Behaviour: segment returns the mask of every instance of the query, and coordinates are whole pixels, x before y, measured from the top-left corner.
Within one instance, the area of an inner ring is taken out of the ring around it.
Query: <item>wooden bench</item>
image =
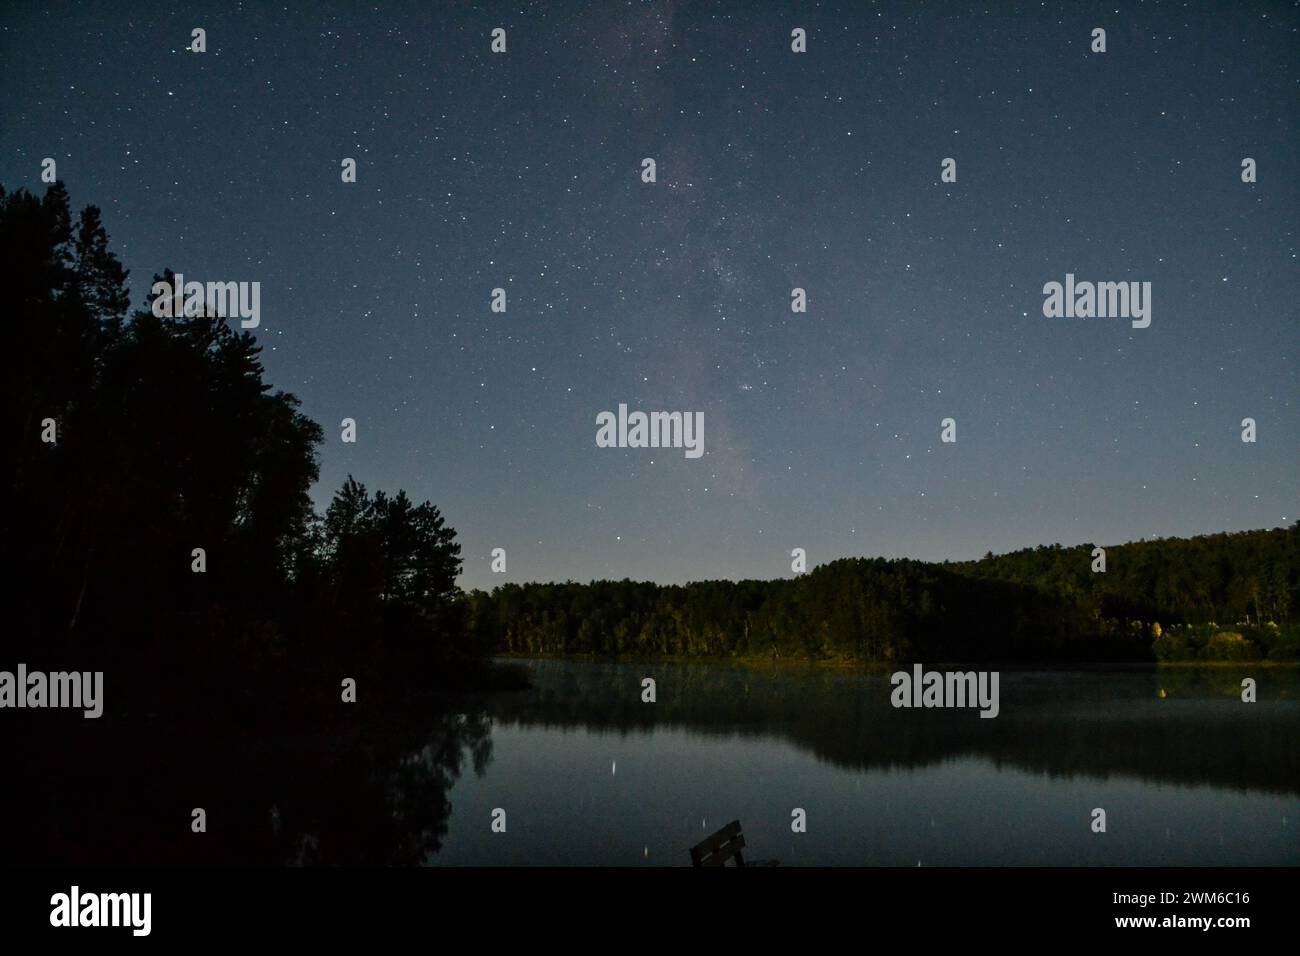
[[[746,866],[742,851],[746,846],[740,823],[737,819],[723,827],[690,849],[690,855],[694,867],[724,867],[729,859],[734,858],[736,867]],[[758,861],[748,865],[755,866],[776,866],[778,861]]]

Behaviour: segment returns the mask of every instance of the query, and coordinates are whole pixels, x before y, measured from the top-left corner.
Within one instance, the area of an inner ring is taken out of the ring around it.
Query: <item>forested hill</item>
[[[789,579],[766,581],[709,581],[674,587],[628,581],[508,585],[466,596],[475,639],[507,653],[840,659],[866,662],[915,660],[1116,661],[1223,659],[1300,660],[1300,631],[1294,614],[1300,566],[1300,524],[1288,528],[1129,543],[1105,548],[1105,572],[1094,571],[1093,545],[1045,546],[969,562],[927,563],[907,560],[841,559]]]
[[[950,563],[946,566],[977,578],[1022,584],[1072,597],[1084,596],[1103,616],[1137,618],[1147,621],[1198,623],[1274,622],[1280,625],[1290,622],[1300,566],[1300,526],[1300,522],[1288,528],[1141,541],[1105,548],[1106,573],[1093,573],[1092,544],[1073,547],[1042,546],[970,562]]]

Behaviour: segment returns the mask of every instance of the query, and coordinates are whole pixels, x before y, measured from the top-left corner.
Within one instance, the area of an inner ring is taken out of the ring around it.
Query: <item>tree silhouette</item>
[[[10,349],[4,350],[4,423],[14,454],[4,464],[6,541],[24,560],[9,581],[18,622],[8,642],[21,654],[113,669],[123,699],[230,705],[231,688],[270,680],[300,689],[360,660],[381,683],[385,668],[403,668],[400,684],[407,689],[448,680],[447,661],[468,655],[458,602],[459,545],[440,513],[428,502],[414,507],[405,492],[370,494],[350,477],[322,520],[313,513],[308,491],[319,476],[320,427],[302,414],[298,398],[267,384],[256,338],[217,314],[157,317],[151,303],[128,315],[127,272],[111,251],[98,208],[87,207],[73,224],[65,186],[56,182],[41,199],[0,188],[0,248],[8,264]],[[41,440],[51,420],[58,440]],[[413,652],[437,646],[434,659]],[[437,665],[438,675],[410,670]],[[174,282],[167,269],[153,281]]]

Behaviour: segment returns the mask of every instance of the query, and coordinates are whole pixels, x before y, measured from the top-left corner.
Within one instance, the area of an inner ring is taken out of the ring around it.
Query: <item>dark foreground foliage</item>
[[[229,319],[209,314],[159,319],[149,306],[129,314],[127,274],[112,252],[95,206],[72,219],[67,192],[60,182],[41,197],[0,189],[0,253],[6,266],[7,310],[1,410],[5,434],[3,538],[12,560],[1,668],[104,670],[109,711],[259,714],[302,712],[313,701],[337,710],[345,677],[357,681],[359,701],[396,706],[414,694],[476,686],[490,679],[482,648],[470,645],[456,585],[461,549],[437,508],[347,481],[323,516],[314,515],[308,491],[317,478],[322,429],[301,412],[298,398],[265,383],[256,340]]]

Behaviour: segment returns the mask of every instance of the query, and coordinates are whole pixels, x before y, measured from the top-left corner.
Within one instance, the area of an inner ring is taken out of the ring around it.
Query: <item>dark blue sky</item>
[[[167,265],[194,279],[260,281],[266,373],[325,428],[320,506],[346,476],[439,505],[464,544],[464,584],[623,576],[664,581],[789,575],[791,548],[805,547],[810,566],[847,555],[961,559],[1041,543],[1105,542],[1292,524],[1297,518],[1297,124],[1298,7],[1284,3],[975,5],[719,3],[321,4],[309,13],[261,3],[207,5],[10,3],[0,15],[0,184],[39,190],[40,159],[53,156],[77,206],[96,203],[142,303],[150,276]],[[704,456],[690,461],[680,450],[596,448],[596,415],[624,402],[633,409],[704,412]],[[1081,280],[1152,282],[1152,325],[1134,330],[1127,319],[1044,318],[1042,286],[1069,273]],[[509,574],[489,574],[491,548],[507,548]],[[185,52],[194,26],[207,30],[207,53]],[[358,420],[358,444],[339,442],[342,418]],[[490,30],[506,28],[508,53],[490,53]],[[790,312],[794,286],[808,290],[808,314]],[[808,53],[790,52],[792,28],[808,30]],[[358,159],[358,182],[340,182],[342,158]],[[507,289],[507,314],[489,311],[492,288]],[[642,158],[656,158],[658,183],[640,182]],[[1092,28],[1107,29],[1107,53],[1089,51]],[[957,443],[939,442],[942,418],[957,420]],[[1258,443],[1240,441],[1242,418],[1258,421]],[[957,159],[957,183],[939,181],[943,158]],[[1240,181],[1245,156],[1258,161],[1258,183]]]

